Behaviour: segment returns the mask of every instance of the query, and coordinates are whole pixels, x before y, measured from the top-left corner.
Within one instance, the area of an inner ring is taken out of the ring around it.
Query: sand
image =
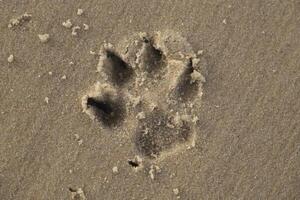
[[[249,0],[240,2],[211,0],[207,1],[162,1],[80,0],[26,1],[0,1],[0,63],[2,68],[0,75],[0,195],[3,200],[34,199],[197,199],[300,199],[300,78],[300,40],[299,35],[300,5],[298,1],[269,1]],[[106,105],[96,113],[85,103],[91,95],[102,102],[107,90],[114,109],[121,108],[114,119],[102,114],[111,113]],[[133,75],[126,79],[127,71],[118,71],[121,75],[112,72],[116,64],[129,67]],[[112,55],[106,51],[110,43],[118,62],[108,60]],[[44,43],[38,36],[42,34],[50,36]],[[169,38],[180,43],[166,42]]]

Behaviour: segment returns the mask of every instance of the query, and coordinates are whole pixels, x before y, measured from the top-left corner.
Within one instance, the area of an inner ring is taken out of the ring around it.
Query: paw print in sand
[[[205,80],[201,73],[202,67],[200,60],[194,52],[188,42],[180,35],[171,31],[165,32],[157,32],[150,35],[143,33],[137,34],[121,42],[115,47],[110,44],[105,44],[100,51],[100,56],[97,70],[101,76],[99,80],[82,99],[82,106],[85,113],[89,115],[92,119],[100,123],[102,127],[112,129],[112,131],[116,129],[131,138],[138,154],[144,158],[155,159],[161,158],[179,151],[186,147],[190,147],[195,144],[196,134],[197,113],[193,113],[195,109],[201,105],[202,85]]]

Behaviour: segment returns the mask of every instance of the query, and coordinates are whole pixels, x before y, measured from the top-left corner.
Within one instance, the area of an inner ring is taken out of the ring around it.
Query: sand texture
[[[164,200],[181,199],[188,200],[211,199],[300,199],[300,2],[296,0],[267,0],[224,1],[218,0],[153,0],[149,1],[133,0],[0,0],[0,169],[0,200],[44,200],[65,199],[88,200],[147,200]]]

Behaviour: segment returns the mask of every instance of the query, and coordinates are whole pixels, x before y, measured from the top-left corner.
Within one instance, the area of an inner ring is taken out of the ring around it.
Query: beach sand
[[[192,199],[300,199],[300,23],[300,2],[295,0],[284,1],[274,0],[267,1],[253,0],[238,1],[204,0],[129,1],[115,0],[40,0],[1,0],[0,5],[0,91],[0,200],[43,199],[86,199],[90,200],[113,199]],[[134,67],[133,78],[123,85],[123,71],[111,74],[101,71],[107,63],[112,66],[116,65]],[[195,63],[199,59],[197,67],[192,66],[194,73],[190,82],[180,85],[182,70]],[[163,96],[180,84],[179,93],[174,99],[175,103],[167,103]],[[90,96],[101,102],[101,113],[88,107],[96,103],[87,103]],[[147,75],[148,66],[156,66],[163,63],[157,76]],[[111,109],[118,114],[115,119],[105,116]],[[189,87],[197,83],[197,93],[192,93]],[[172,51],[182,52],[181,57],[173,57]],[[174,121],[174,127],[166,122],[168,117]],[[141,96],[143,108],[136,107]],[[106,92],[111,96],[109,101],[104,101]],[[108,51],[110,43],[113,47],[114,55]],[[126,50],[134,53],[126,58]],[[120,109],[114,110],[114,105],[120,105]],[[164,47],[168,39],[171,45]],[[164,38],[164,33],[173,33]],[[98,89],[93,89],[98,83]]]

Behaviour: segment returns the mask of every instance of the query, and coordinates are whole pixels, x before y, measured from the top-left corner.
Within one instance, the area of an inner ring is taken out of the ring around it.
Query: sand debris
[[[176,196],[178,200],[180,198],[179,193],[179,189],[178,188],[174,188],[173,191],[173,192]]]
[[[49,98],[47,97],[46,96],[44,100],[48,105],[49,101]]]
[[[199,50],[197,53],[197,55],[203,55],[204,51],[205,50]]]
[[[84,10],[79,8],[77,11],[77,15],[80,16],[84,13]]]
[[[139,112],[136,116],[137,119],[140,120],[147,118],[146,117],[144,112]]]
[[[202,75],[202,74],[195,70],[191,73],[191,78],[190,82],[191,84],[197,81],[205,82],[205,79]]]
[[[200,59],[198,58],[192,58],[192,64],[194,68],[200,61]]]
[[[86,198],[84,193],[82,189],[82,188],[75,189],[69,188],[69,189],[71,193],[71,198],[75,200],[87,200],[87,198]]]
[[[89,31],[89,25],[85,24],[83,24],[83,30],[87,31],[88,29]]]
[[[74,26],[72,29],[72,33],[70,33],[74,36],[77,36],[78,35],[77,31],[81,29],[80,26]]]
[[[81,140],[79,134],[74,134],[75,138],[78,143],[79,147],[83,142],[82,138]]]
[[[72,28],[73,25],[70,19],[67,19],[66,21],[61,24],[64,26],[64,27],[69,29]]]
[[[53,74],[53,72],[49,71],[48,73],[51,77]]]
[[[96,52],[91,50],[88,52],[92,55],[96,55]]]
[[[154,180],[155,179],[155,175],[161,172],[161,169],[156,165],[151,165],[150,167],[149,174],[151,179]]]
[[[10,20],[9,25],[8,23],[8,28],[12,28],[16,26],[20,26],[25,22],[30,21],[32,17],[30,14],[26,13],[24,13],[24,14],[16,18]]]
[[[48,34],[38,34],[38,36],[41,42],[44,43],[48,42],[50,38],[50,35]]]
[[[116,174],[119,172],[118,169],[117,165],[116,167],[115,165],[112,169],[113,173]]]
[[[79,146],[83,144],[83,140],[81,138],[79,141],[78,139],[78,144]]]
[[[60,78],[63,80],[66,80],[67,76],[66,78],[66,75],[64,75]]]
[[[11,63],[14,61],[14,55],[12,54],[10,55],[9,56],[7,59],[8,62]]]

